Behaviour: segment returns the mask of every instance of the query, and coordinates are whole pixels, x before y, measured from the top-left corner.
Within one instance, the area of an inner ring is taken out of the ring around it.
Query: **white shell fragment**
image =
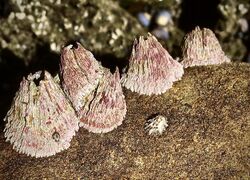
[[[85,98],[93,91],[96,89],[98,83],[102,76],[102,69],[98,62],[94,57],[92,53],[84,48],[80,43],[76,43],[76,46],[70,45],[64,48],[63,48],[61,56],[61,79],[63,88],[66,93],[77,111],[81,110],[85,102]]]
[[[220,64],[226,62],[230,62],[230,60],[224,53],[215,35],[210,29],[206,29],[206,28],[201,29],[197,26],[195,29],[184,37],[184,41],[182,49],[182,55],[183,53],[182,61],[181,63],[185,66],[183,67],[199,66],[203,65]]]
[[[52,76],[48,72],[44,71],[44,78],[41,71],[22,79],[20,86],[19,91],[17,92],[11,107],[5,118],[6,123],[5,132],[6,141],[10,141],[14,149],[21,153],[23,153],[35,157],[44,157],[53,155],[69,147],[70,146],[70,142],[75,133],[79,129],[78,122],[79,122],[74,111],[59,85],[54,81]]]
[[[165,118],[165,117],[161,115],[157,115],[157,116],[148,120],[147,121],[145,125],[145,129],[148,134],[151,135],[160,135],[165,131],[168,126],[167,122],[168,123],[167,118]]]
[[[172,87],[173,83],[174,82],[181,79],[181,78],[184,73],[183,66],[172,58],[168,52],[162,46],[153,35],[150,34],[146,37],[139,37],[139,40],[135,39],[133,46],[132,53],[129,60],[129,64],[122,77],[121,81],[123,86],[132,91],[142,94],[150,95],[155,94],[160,94],[165,92]]]
[[[83,111],[79,114],[81,118],[80,119],[80,126],[82,126],[91,132],[98,133],[105,133],[111,131],[118,126],[122,124],[126,114],[126,105],[125,98],[123,94],[122,89],[120,82],[120,76],[117,68],[114,74],[113,74],[108,70],[105,69],[104,75],[98,85],[97,89],[89,96],[88,95],[88,100],[84,107]]]

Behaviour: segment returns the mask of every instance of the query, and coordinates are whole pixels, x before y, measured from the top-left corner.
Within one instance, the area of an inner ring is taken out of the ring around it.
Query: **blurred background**
[[[0,119],[3,119],[9,109],[15,93],[18,89],[22,77],[39,70],[48,70],[51,74],[56,74],[59,69],[60,51],[62,47],[72,42],[77,41],[81,42],[87,49],[91,50],[97,59],[101,61],[103,65],[112,69],[116,66],[124,67],[130,54],[132,45],[134,38],[149,32],[155,35],[174,58],[180,57],[180,45],[185,34],[193,29],[197,26],[210,28],[214,31],[221,44],[223,49],[230,58],[234,61],[239,61],[250,62],[250,34],[249,30],[250,14],[249,10],[250,6],[250,0],[35,0],[1,0],[0,3],[0,113]]]

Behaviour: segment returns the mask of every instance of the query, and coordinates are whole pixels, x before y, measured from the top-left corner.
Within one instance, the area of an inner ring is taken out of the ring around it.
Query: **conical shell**
[[[162,46],[153,35],[150,34],[146,37],[139,37],[139,40],[136,39],[134,42],[131,56],[129,60],[129,64],[127,68],[125,73],[123,74],[121,79],[122,85],[131,90],[140,94],[152,95],[153,94],[160,94],[165,92],[172,87],[174,81],[180,80],[184,72],[182,65],[173,59],[167,51]]]
[[[81,109],[85,103],[85,97],[89,95],[93,91],[96,89],[98,83],[102,76],[103,72],[101,67],[94,57],[92,53],[84,48],[80,43],[77,43],[75,48],[73,45],[66,46],[62,51],[61,60],[61,79],[63,88],[66,93],[77,111],[81,110]]]
[[[92,92],[90,96],[88,96],[88,100],[80,114],[79,113],[80,119],[80,126],[82,126],[91,132],[98,133],[105,133],[111,131],[118,126],[121,125],[125,117],[126,111],[126,105],[125,98],[123,94],[122,89],[120,82],[120,76],[117,68],[113,75],[109,70],[105,69],[103,77],[99,83],[96,90]]]
[[[206,28],[201,29],[197,26],[195,29],[184,37],[184,42],[182,48],[183,59],[181,63],[185,66],[183,67],[197,66],[215,64],[220,64],[226,62],[230,62],[230,60],[224,53],[220,45],[218,40],[215,35],[210,29],[206,29]]]
[[[7,122],[5,129],[5,136],[7,139],[13,146],[13,148],[19,152],[35,157],[42,157],[54,155],[56,153],[68,148],[70,146],[70,142],[75,133],[79,129],[78,124],[79,120],[77,118],[74,110],[69,102],[66,98],[63,91],[57,83],[56,84],[49,73],[45,71],[44,75],[44,79],[40,80],[42,77],[42,72],[38,72],[33,75],[31,73],[27,78],[23,78],[18,92],[17,92],[12,105],[5,118]],[[37,84],[39,80],[39,85]]]
[[[114,74],[113,74],[108,70],[102,67],[89,51],[85,49],[78,43],[76,48],[71,45],[64,48],[62,53],[61,60],[61,72],[62,84],[66,93],[71,100],[75,109],[80,120],[80,126],[82,126],[91,132],[98,133],[104,133],[108,132],[112,130],[121,124],[125,116],[126,112],[126,105],[120,82],[119,72],[118,68]]]

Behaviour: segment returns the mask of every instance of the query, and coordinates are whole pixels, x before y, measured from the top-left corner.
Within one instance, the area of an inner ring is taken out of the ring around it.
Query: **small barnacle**
[[[139,93],[148,95],[155,94],[160,94],[165,92],[170,89],[175,81],[180,80],[184,72],[182,65],[173,59],[167,51],[162,46],[153,35],[150,34],[146,37],[139,37],[139,40],[135,39],[133,46],[132,53],[129,60],[129,64],[124,73],[121,80],[123,86],[131,90]]]
[[[15,97],[10,110],[8,112],[4,120],[7,121],[4,131],[5,133],[6,141],[10,141],[13,146],[13,148],[19,152],[35,157],[44,157],[53,155],[69,147],[72,138],[79,127],[78,124],[79,120],[78,120],[74,110],[59,85],[48,72],[44,71],[44,75],[41,71],[22,79],[20,87]]]
[[[100,81],[97,88],[88,98],[87,102],[84,106],[84,108],[79,115],[80,117],[80,126],[85,128],[91,132],[98,133],[105,133],[111,131],[115,128],[122,124],[126,114],[126,105],[125,98],[123,94],[122,89],[120,82],[120,76],[118,67],[113,75],[109,70],[105,69],[103,78]]]
[[[165,131],[168,126],[167,122],[168,124],[167,118],[161,115],[157,115],[157,116],[148,120],[147,121],[145,124],[145,128],[144,128],[149,135],[160,135]]]
[[[61,74],[61,79],[63,88],[66,93],[71,101],[76,111],[80,111],[85,103],[85,99],[91,92],[95,90],[102,76],[103,72],[102,68],[94,57],[92,53],[84,48],[79,42],[75,46],[71,45],[67,46],[68,47],[63,48],[61,55],[61,62],[60,66]]]
[[[184,42],[182,48],[182,61],[181,63],[185,66],[183,67],[197,66],[215,64],[220,64],[226,62],[230,62],[230,60],[224,53],[215,35],[210,29],[206,29],[206,28],[201,29],[197,26],[195,29],[184,37]]]

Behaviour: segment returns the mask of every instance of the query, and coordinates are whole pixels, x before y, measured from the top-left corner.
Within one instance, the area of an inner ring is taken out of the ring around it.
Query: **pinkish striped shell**
[[[35,157],[44,157],[53,155],[69,147],[70,146],[70,142],[75,133],[79,129],[78,122],[79,122],[74,111],[59,85],[55,82],[49,73],[45,71],[44,75],[44,79],[40,81],[38,86],[35,82],[42,78],[41,76],[41,72],[38,72],[33,75],[30,74],[27,78],[23,78],[18,92],[17,92],[11,107],[4,120],[7,121],[5,128],[5,136],[7,139],[13,146],[13,148],[19,152]]]
[[[172,58],[168,52],[162,46],[153,35],[150,34],[146,37],[139,37],[139,40],[136,39],[134,42],[131,56],[129,60],[129,64],[127,68],[126,73],[122,75],[121,81],[123,86],[132,91],[138,92],[140,94],[152,95],[153,94],[160,94],[165,92],[172,87],[173,83],[174,82],[181,79],[181,78],[184,73],[183,66]]]
[[[102,76],[102,67],[98,63],[91,52],[87,50],[78,42],[74,48],[73,45],[66,46],[68,47],[63,48],[61,56],[61,77],[63,88],[66,93],[77,111],[81,110],[85,102],[85,97],[89,95],[93,91],[95,90],[99,81]]]
[[[183,57],[181,63],[185,66],[183,67],[199,66],[203,65],[220,64],[226,62],[230,62],[230,60],[224,53],[220,45],[218,40],[215,35],[210,29],[206,29],[206,28],[201,29],[197,26],[194,30],[185,36],[184,41],[182,48]]]
[[[63,49],[61,60],[61,71],[62,83],[65,91],[68,95],[72,102],[75,109],[80,120],[80,126],[82,126],[88,130],[95,133],[104,133],[108,132],[112,130],[121,124],[125,116],[126,112],[126,105],[120,82],[119,72],[118,70],[113,74],[110,73],[110,71],[102,67],[93,56],[91,52],[84,49],[78,42],[77,47],[69,46]]]
[[[125,98],[123,94],[122,89],[120,82],[120,76],[117,68],[114,74],[113,74],[108,70],[105,69],[103,78],[100,81],[96,90],[92,92],[90,96],[88,96],[88,100],[80,114],[79,113],[80,119],[80,126],[82,126],[91,132],[98,133],[105,133],[111,131],[115,128],[122,124],[126,114],[126,105]]]

